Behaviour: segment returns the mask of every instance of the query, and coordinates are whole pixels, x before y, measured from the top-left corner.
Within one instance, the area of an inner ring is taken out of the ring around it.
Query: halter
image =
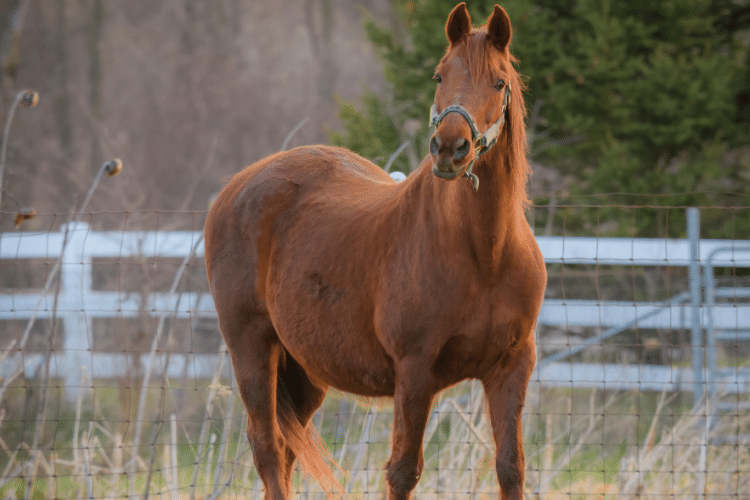
[[[465,119],[471,130],[472,138],[475,149],[475,156],[469,164],[467,169],[463,176],[472,181],[475,191],[478,190],[479,180],[477,176],[471,172],[474,163],[480,155],[484,154],[496,143],[503,125],[506,119],[507,106],[510,98],[510,81],[506,86],[500,118],[494,123],[482,134],[478,130],[476,122],[466,108],[460,105],[451,105],[444,109],[442,113],[438,114],[435,104],[432,105],[430,113],[430,125],[437,128],[445,117],[447,115],[451,113],[457,113]]]

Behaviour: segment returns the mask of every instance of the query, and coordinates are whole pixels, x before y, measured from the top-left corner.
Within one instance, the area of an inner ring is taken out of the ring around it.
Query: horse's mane
[[[486,27],[483,26],[471,32],[454,48],[467,63],[472,72],[476,72],[476,79],[480,79],[493,71],[493,69],[501,65],[505,68],[511,88],[511,97],[507,112],[508,116],[507,126],[509,133],[503,133],[500,140],[506,139],[505,147],[509,152],[510,166],[514,193],[522,198],[525,208],[529,203],[526,191],[526,184],[530,175],[530,170],[526,156],[527,147],[525,122],[526,110],[523,94],[526,87],[520,75],[515,69],[514,64],[518,61],[509,51],[501,52],[493,46],[487,35]]]

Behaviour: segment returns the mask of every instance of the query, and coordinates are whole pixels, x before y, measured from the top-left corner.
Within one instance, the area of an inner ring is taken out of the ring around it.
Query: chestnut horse
[[[399,184],[374,164],[344,149],[325,146],[301,147],[273,155],[236,174],[218,196],[205,224],[205,251],[209,283],[242,398],[248,413],[248,437],[267,500],[286,500],[290,494],[292,467],[296,458],[330,492],[336,484],[309,423],[330,386],[359,395],[394,398],[393,450],[385,468],[390,500],[408,499],[423,470],[423,431],[436,393],[470,377],[483,383],[497,451],[495,464],[503,499],[521,499],[524,477],[521,416],[528,381],[535,363],[534,330],[546,283],[545,264],[525,217],[528,166],[525,156],[524,107],[520,81],[508,49],[512,33],[508,14],[498,5],[483,27],[475,30],[463,2],[450,13],[445,29],[450,46],[434,73],[437,84],[432,120],[436,127],[428,155],[417,170]]]

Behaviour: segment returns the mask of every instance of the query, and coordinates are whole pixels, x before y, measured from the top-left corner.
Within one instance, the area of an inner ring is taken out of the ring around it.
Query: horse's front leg
[[[389,485],[389,500],[406,500],[420,478],[424,464],[422,446],[426,424],[434,394],[429,374],[430,370],[415,362],[400,362],[396,369],[397,374],[394,398],[394,425],[392,435],[392,454],[386,466],[386,478]]]
[[[532,337],[518,352],[513,353],[509,363],[490,376],[482,380],[487,399],[494,438],[497,447],[496,462],[496,469],[501,491],[501,500],[521,500],[523,496],[525,458],[522,445],[522,434],[521,415],[524,404],[527,386],[536,360],[535,345]]]

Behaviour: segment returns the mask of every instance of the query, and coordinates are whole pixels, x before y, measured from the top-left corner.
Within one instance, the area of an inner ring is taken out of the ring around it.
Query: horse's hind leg
[[[286,500],[288,496],[288,484],[286,480],[287,460],[287,447],[276,417],[277,399],[278,368],[283,352],[283,348],[269,319],[262,316],[253,316],[242,322],[234,321],[229,324],[221,323],[223,334],[232,358],[233,366],[241,397],[248,414],[248,439],[252,448],[254,461],[259,475],[265,487],[265,500]]]
[[[289,438],[297,439],[297,446],[311,453],[317,453],[304,438],[304,432],[314,413],[323,402],[328,386],[313,383],[302,368],[285,351],[270,320],[264,316],[254,316],[242,325],[225,328],[222,324],[223,334],[231,355],[240,394],[248,414],[248,439],[252,448],[256,467],[266,489],[265,500],[284,500],[290,497],[291,479],[296,455],[287,442],[282,430],[285,426]]]

